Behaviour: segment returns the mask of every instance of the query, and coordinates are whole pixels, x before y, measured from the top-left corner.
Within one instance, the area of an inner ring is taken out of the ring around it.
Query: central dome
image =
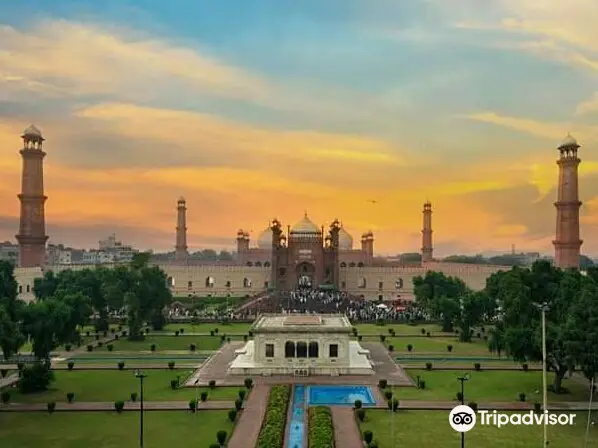
[[[273,233],[270,227],[267,227],[267,228],[263,230],[258,239],[257,244],[258,248],[261,249],[265,249],[270,250],[272,249]]]
[[[347,251],[351,251],[353,248],[353,240],[352,236],[341,226],[341,228],[339,231],[339,249],[342,250]]]
[[[316,234],[321,235],[322,233],[321,229],[308,218],[307,213],[305,213],[304,218],[293,226],[290,233],[295,235],[300,234],[307,234],[311,235]]]

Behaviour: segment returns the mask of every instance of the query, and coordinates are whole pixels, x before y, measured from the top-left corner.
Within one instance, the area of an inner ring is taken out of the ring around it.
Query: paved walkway
[[[56,402],[56,411],[114,411],[114,402],[76,402],[72,403],[62,402]],[[144,401],[144,410],[152,411],[163,410],[189,410],[189,401]],[[8,405],[0,404],[0,412],[26,412],[47,411],[47,403],[9,403]],[[198,409],[203,410],[228,410],[235,408],[235,403],[231,401],[211,401],[201,402],[198,403]],[[136,402],[126,401],[124,411],[136,411],[140,410],[140,402]]]
[[[339,448],[363,448],[360,431],[356,422],[353,409],[345,407],[335,407],[331,407],[334,430],[335,446]]]
[[[270,387],[265,385],[256,385],[251,392],[239,419],[236,425],[233,433],[227,445],[228,448],[250,448],[256,446],[258,438],[267,406],[270,389]]]

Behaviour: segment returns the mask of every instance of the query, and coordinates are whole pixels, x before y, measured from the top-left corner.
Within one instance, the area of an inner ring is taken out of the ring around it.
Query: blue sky
[[[10,182],[0,190],[0,198],[13,205],[0,220],[0,239],[12,238],[19,206],[13,198],[19,186],[18,131],[34,121],[47,135],[48,222],[52,241],[90,246],[112,228],[137,245],[165,249],[172,245],[173,203],[183,193],[198,216],[190,227],[190,242],[198,247],[229,247],[238,227],[259,228],[274,215],[292,224],[307,207],[319,223],[341,216],[354,234],[373,228],[377,236],[377,250],[390,254],[418,249],[422,202],[429,196],[435,207],[436,244],[442,253],[518,248],[550,252],[554,222],[555,146],[570,131],[582,142],[582,228],[589,233],[598,222],[598,166],[593,155],[598,139],[598,35],[593,31],[598,18],[598,4],[588,0],[534,1],[413,0],[243,1],[35,1],[0,5],[0,170]],[[379,209],[369,210],[366,198],[381,197]],[[127,210],[114,209],[116,199],[136,204]],[[583,249],[598,252],[598,245],[588,240]]]

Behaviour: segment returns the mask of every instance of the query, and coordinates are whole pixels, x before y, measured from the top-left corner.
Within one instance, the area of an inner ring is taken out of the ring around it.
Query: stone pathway
[[[56,402],[56,411],[114,411],[114,402],[76,402],[72,403],[62,402]],[[144,401],[144,410],[152,411],[163,410],[189,410],[189,401],[164,401],[160,402],[154,401]],[[0,412],[26,412],[47,411],[47,403],[11,403],[7,404],[0,404]],[[234,409],[235,405],[234,401],[209,401],[203,402],[199,401],[198,409],[203,410],[225,410]],[[140,402],[136,402],[126,401],[124,411],[136,411],[140,410]]]
[[[363,448],[360,431],[355,418],[353,409],[346,407],[335,407],[331,407],[333,425],[334,427],[335,446],[341,448]]]
[[[225,344],[213,355],[205,361],[195,373],[185,382],[185,387],[202,386],[208,385],[210,380],[215,380],[217,385],[242,385],[244,381],[244,377],[236,377],[234,384],[228,384],[226,381],[228,366],[234,358],[236,350],[244,346],[244,342],[233,341]]]
[[[227,445],[228,448],[251,448],[256,446],[258,438],[267,406],[270,389],[270,387],[265,385],[258,385],[253,388],[236,425],[233,433]]]

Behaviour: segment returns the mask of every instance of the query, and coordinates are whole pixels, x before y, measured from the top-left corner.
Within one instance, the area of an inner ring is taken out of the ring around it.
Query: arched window
[[[252,283],[250,279],[248,278],[244,278],[243,283],[243,287],[246,288],[251,288]]]
[[[367,284],[367,283],[365,278],[361,278],[359,281],[358,286],[360,288],[366,288]]]
[[[29,293],[30,291],[30,285],[26,285],[26,292]]]
[[[214,287],[215,280],[214,279],[212,276],[208,276],[205,281],[205,286],[209,288]]]
[[[395,282],[395,288],[398,289],[402,289],[403,287],[403,280],[400,278],[398,278]]]
[[[22,288],[23,290],[22,285],[19,285],[18,290],[20,295],[22,292]]]
[[[360,267],[364,267],[364,263],[363,262],[359,262],[357,266]]]
[[[226,288],[230,288],[231,286],[231,281],[230,280],[225,283]]]
[[[296,348],[297,358],[307,358],[307,343],[302,341],[301,342],[297,342]]]
[[[350,262],[349,265],[349,267],[355,267],[355,263],[354,262]]]
[[[267,262],[264,262],[264,267],[270,267],[271,265],[269,261],[265,261]]]
[[[348,266],[347,265],[345,262],[341,262],[340,265],[340,267],[344,268]]]
[[[279,270],[279,275],[282,276],[286,275],[286,268],[282,267]]]
[[[378,289],[381,290],[383,289],[384,284],[381,280],[378,285]]]
[[[193,285],[192,281],[188,281],[188,285],[187,286],[188,290],[191,290],[193,286]]]
[[[268,289],[269,285],[269,283],[270,282],[266,281],[264,283],[264,288],[267,289]]]
[[[259,261],[258,260],[255,264],[256,267],[261,267],[262,265],[263,264]]]
[[[172,276],[169,276],[167,279],[167,283],[169,287],[174,287],[175,284],[174,279]]]
[[[295,346],[294,342],[290,341],[287,341],[285,344],[285,357],[288,358],[294,358],[295,356]]]
[[[251,261],[247,261],[246,266],[250,267],[254,265],[253,264]]]
[[[309,343],[308,350],[308,354],[309,358],[318,358],[319,356],[319,347],[318,342],[313,341]]]

